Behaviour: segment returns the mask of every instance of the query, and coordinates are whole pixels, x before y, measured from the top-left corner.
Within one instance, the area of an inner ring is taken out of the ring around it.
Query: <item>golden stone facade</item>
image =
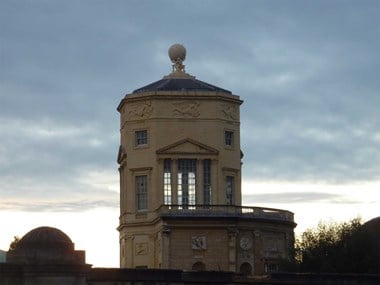
[[[120,266],[126,268],[155,268],[192,270],[223,270],[256,274],[277,268],[279,258],[286,258],[293,245],[293,214],[282,210],[242,207],[241,190],[241,165],[242,153],[240,147],[240,98],[229,91],[198,80],[184,72],[183,62],[185,55],[182,49],[177,53],[169,54],[174,64],[172,73],[160,80],[137,90],[125,96],[118,107],[121,117],[121,142],[118,157],[120,176]]]

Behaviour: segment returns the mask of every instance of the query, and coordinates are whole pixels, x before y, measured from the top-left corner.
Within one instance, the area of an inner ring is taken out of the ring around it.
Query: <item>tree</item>
[[[14,236],[14,238],[12,242],[10,243],[9,250],[7,251],[11,251],[15,250],[16,247],[20,240],[21,239],[17,236]]]
[[[316,229],[307,229],[296,242],[295,251],[295,262],[294,269],[301,272],[311,272],[360,273],[380,273],[379,263],[380,256],[376,240],[362,224],[360,218],[356,218],[348,222],[338,223],[320,223]]]

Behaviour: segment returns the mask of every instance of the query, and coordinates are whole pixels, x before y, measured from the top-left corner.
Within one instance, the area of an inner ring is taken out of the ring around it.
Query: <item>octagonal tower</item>
[[[240,147],[240,98],[229,91],[199,80],[185,72],[184,62],[187,50],[181,45],[175,44],[168,50],[173,69],[171,73],[160,80],[138,89],[125,96],[117,108],[121,116],[121,142],[118,155],[120,178],[120,267],[220,270],[240,271],[243,263],[252,273],[255,261],[253,251],[249,258],[239,260],[237,252],[239,233],[239,223],[250,223],[251,231],[244,236],[250,245],[248,252],[258,240],[252,233],[259,228],[257,219],[252,217],[259,213],[252,208],[244,210],[241,204],[241,164],[242,153]],[[292,215],[288,212],[281,212],[284,221],[291,229],[288,234],[292,234]]]

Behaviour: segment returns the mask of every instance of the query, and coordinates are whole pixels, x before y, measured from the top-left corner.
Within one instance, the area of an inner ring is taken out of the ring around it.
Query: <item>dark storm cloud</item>
[[[378,14],[380,2],[373,1],[217,1],[152,1],[1,1],[0,6],[0,198],[21,195],[39,198],[48,192],[50,196],[67,193],[75,195],[77,201],[93,192],[93,203],[106,196],[109,190],[82,180],[88,173],[108,171],[117,180],[116,156],[119,138],[117,106],[124,95],[169,73],[171,68],[167,55],[167,47],[176,42],[184,43],[187,49],[186,71],[200,79],[233,91],[245,101],[241,110],[244,178],[259,180],[320,181],[341,182],[379,179],[380,151],[379,91],[380,49],[380,36]]]

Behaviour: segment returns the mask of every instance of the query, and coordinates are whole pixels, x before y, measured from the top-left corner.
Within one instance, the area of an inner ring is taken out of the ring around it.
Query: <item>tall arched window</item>
[[[183,205],[196,205],[196,189],[197,181],[196,183],[197,174],[196,167],[197,163],[197,159],[178,159],[178,189],[177,193],[178,199],[178,204]]]
[[[172,178],[171,167],[172,169],[171,162],[172,162],[171,159],[165,159],[164,162],[164,172],[163,176],[164,182],[163,180],[164,186],[164,203],[165,205],[169,205],[172,204]]]

